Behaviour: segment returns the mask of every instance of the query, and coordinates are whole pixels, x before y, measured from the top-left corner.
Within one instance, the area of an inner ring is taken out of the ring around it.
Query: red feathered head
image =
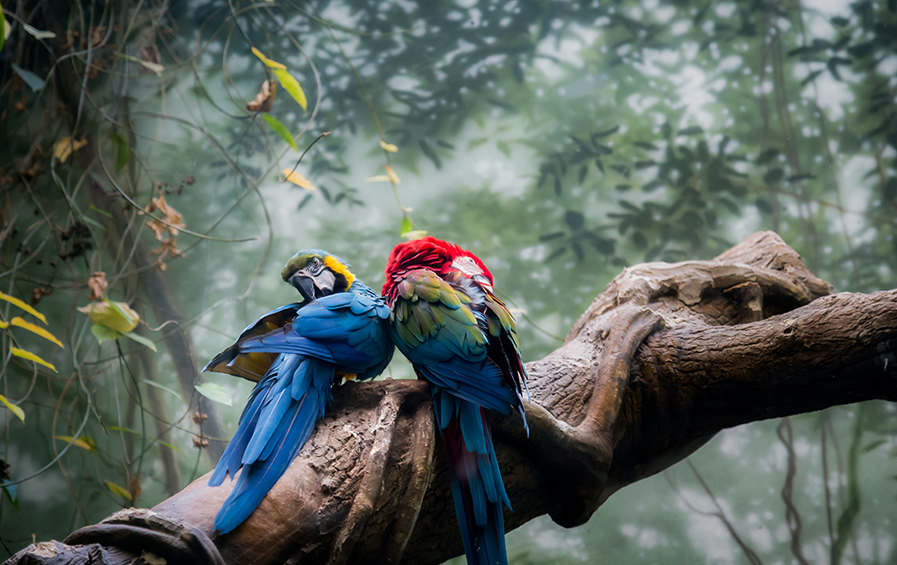
[[[387,296],[391,295],[396,283],[400,280],[410,271],[418,269],[430,269],[441,276],[445,276],[452,271],[457,271],[468,277],[473,278],[485,277],[491,287],[493,283],[493,278],[490,272],[476,255],[453,244],[430,236],[425,237],[401,243],[394,247],[390,254],[385,271],[386,279],[383,289],[383,294]]]

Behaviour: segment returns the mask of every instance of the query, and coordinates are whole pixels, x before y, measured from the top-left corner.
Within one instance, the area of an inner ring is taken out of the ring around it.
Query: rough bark
[[[897,400],[897,290],[868,294],[829,294],[832,286],[809,273],[800,257],[771,231],[756,234],[712,261],[643,264],[624,270],[581,316],[560,348],[543,359],[527,364],[532,401],[525,406],[531,433],[527,438],[517,417],[492,418],[500,465],[515,512],[505,514],[509,530],[547,512],[560,525],[571,527],[584,523],[611,494],[688,456],[720,430],[743,423],[871,399]],[[384,381],[344,386],[335,392],[334,405],[298,458],[251,517],[231,534],[215,538],[211,533],[213,518],[231,487],[208,488],[205,476],[153,509],[119,513],[100,524],[76,531],[54,555],[72,555],[95,543],[120,549],[139,547],[139,526],[124,532],[122,524],[147,523],[148,518],[168,524],[173,547],[185,536],[207,536],[214,544],[200,544],[208,562],[243,563],[438,563],[463,552],[425,382]],[[10,563],[51,563],[53,558],[36,559],[34,545],[11,559]],[[158,528],[147,539],[157,544]],[[102,563],[122,563],[111,556]]]

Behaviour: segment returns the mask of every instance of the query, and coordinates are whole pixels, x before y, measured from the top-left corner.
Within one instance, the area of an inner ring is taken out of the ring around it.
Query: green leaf
[[[207,398],[215,402],[230,406],[232,405],[232,401],[228,393],[224,388],[217,384],[211,382],[195,386],[195,390]]]
[[[183,451],[179,449],[171,444],[157,439],[158,440],[154,440],[159,444],[175,451],[183,454]]]
[[[173,395],[179,400],[183,402],[183,400],[181,396],[178,392],[173,389],[161,384],[150,380],[144,379],[141,380],[146,384],[165,391]]]
[[[118,339],[124,335],[120,332],[103,325],[95,324],[91,328],[91,332],[96,338],[101,345],[104,342]]]
[[[705,131],[699,126],[692,126],[679,131],[678,135],[682,135],[686,136],[697,135],[702,133]]]
[[[119,56],[119,57],[135,62],[143,66],[149,70],[157,74],[157,76],[161,77],[162,73],[165,69],[163,65],[156,63],[149,62],[136,57],[119,52],[115,54]]]
[[[126,141],[119,132],[115,132],[110,136],[116,148],[116,172],[120,172],[128,164],[130,157],[130,149]]]
[[[770,162],[780,154],[779,150],[775,148],[770,148],[765,151],[759,155],[756,161],[756,165],[764,165]]]
[[[20,419],[24,424],[24,417],[25,419],[24,411],[18,406],[9,402],[6,396],[0,395],[0,402],[12,411],[14,415]]]
[[[135,430],[128,428],[117,426],[109,426],[107,429],[111,431],[117,431],[130,433],[140,435],[140,433]]]
[[[408,216],[404,216],[401,222],[400,231],[400,235],[403,235],[413,230],[413,224]]]
[[[506,157],[510,158],[510,148],[508,144],[504,141],[501,140],[496,143],[496,146],[505,156]]]
[[[278,120],[269,114],[264,114],[263,117],[264,121],[278,134],[280,138],[286,142],[297,152],[299,152],[297,145],[294,138],[287,128]]]
[[[665,139],[670,140],[671,138],[672,132],[672,128],[669,122],[665,122],[662,126],[662,133]]]
[[[94,211],[111,219],[114,218],[112,214],[106,211],[100,209],[93,205],[90,205],[90,209]]]
[[[26,32],[38,39],[48,39],[55,38],[56,34],[51,31],[42,31],[35,28],[27,24],[23,23],[21,25]]]
[[[281,85],[296,101],[302,108],[303,110],[307,111],[307,99],[303,90],[298,80],[285,69],[274,69],[273,72],[278,79]]]
[[[158,352],[155,343],[147,337],[130,332],[131,333],[123,334],[123,335],[147,347],[154,352]]]
[[[567,224],[571,230],[578,230],[583,226],[584,222],[584,216],[579,212],[571,210],[567,210],[565,214],[565,220]]]
[[[85,215],[80,216],[85,222],[86,223],[103,230],[107,229],[106,228],[96,220]]]
[[[619,125],[606,130],[594,133],[590,137],[594,145],[594,139],[599,138],[606,137],[615,133],[621,129]]]
[[[106,484],[109,490],[127,500],[132,500],[132,496],[127,490],[120,486],[110,481],[106,480]]]
[[[441,169],[441,160],[432,148],[421,138],[418,142],[420,148],[422,152],[428,159],[432,161],[437,169]]]
[[[489,138],[485,137],[482,137],[473,139],[468,143],[467,150],[470,151],[479,147],[488,142]]]
[[[878,439],[866,445],[863,449],[864,453],[867,453],[879,447],[888,441],[884,439]]]
[[[17,485],[7,484],[10,481],[4,481],[0,484],[6,496],[17,511],[19,508],[19,503],[17,497]]]
[[[804,86],[811,82],[823,73],[823,70],[820,69],[812,72],[805,78],[800,82],[800,86]]]
[[[773,184],[779,181],[784,177],[784,173],[783,169],[779,168],[769,170],[763,177],[763,180],[768,184]]]
[[[5,19],[3,12],[2,6],[0,6],[0,51],[4,47],[5,41],[8,36],[10,32],[10,25]]]

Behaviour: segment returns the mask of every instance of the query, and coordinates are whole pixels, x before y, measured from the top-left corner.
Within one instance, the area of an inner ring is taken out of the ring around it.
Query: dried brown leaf
[[[254,112],[269,112],[272,108],[277,89],[277,83],[266,80],[262,85],[260,92],[256,96],[255,98],[246,105],[247,110]]]
[[[30,303],[33,307],[34,306],[39,303],[39,302],[43,297],[51,295],[54,290],[50,287],[35,287],[32,291],[32,295]]]
[[[88,279],[87,283],[90,293],[87,298],[93,301],[100,300],[108,286],[105,272],[94,272]]]
[[[142,489],[141,480],[139,475],[135,475],[133,479],[130,482],[129,487],[129,491],[133,499],[136,500],[139,498],[142,493]]]
[[[147,207],[147,212],[153,212],[158,210],[162,214],[164,222],[155,219],[145,222],[152,229],[157,240],[164,242],[166,238],[165,233],[167,229],[172,237],[177,236],[179,232],[179,228],[184,229],[186,226],[183,221],[183,216],[165,201],[164,194],[152,199],[151,203]]]

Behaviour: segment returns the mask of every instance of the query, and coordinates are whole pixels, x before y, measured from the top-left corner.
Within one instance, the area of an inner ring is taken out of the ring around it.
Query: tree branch
[[[799,256],[772,232],[758,233],[712,261],[643,264],[626,269],[597,298],[572,329],[562,346],[543,359],[527,364],[532,401],[526,404],[530,438],[515,417],[492,417],[497,453],[514,512],[505,513],[509,531],[546,512],[562,526],[583,524],[613,492],[664,469],[688,456],[720,430],[743,423],[871,399],[897,400],[897,291],[826,296],[832,287],[809,273]],[[261,564],[291,562],[435,564],[462,553],[445,466],[433,453],[439,448],[426,382],[388,381],[347,385],[335,391],[333,406],[299,456],[250,518],[230,535],[211,538],[212,522],[231,485],[209,488],[204,476],[151,511],[132,511],[199,532],[214,541],[208,561]],[[84,538],[78,531],[66,541],[124,547],[112,537]],[[44,549],[73,557],[85,549],[56,545]],[[17,564],[36,551],[33,545],[9,561]]]

